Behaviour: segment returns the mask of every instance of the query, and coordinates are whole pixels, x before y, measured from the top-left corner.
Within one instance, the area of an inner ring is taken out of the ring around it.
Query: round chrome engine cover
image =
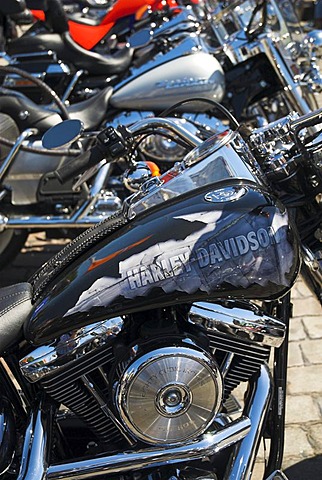
[[[175,444],[188,439],[195,438],[204,432],[212,422],[219,408],[222,398],[222,382],[218,367],[209,354],[199,349],[192,347],[173,346],[160,348],[144,354],[130,363],[120,378],[116,394],[117,407],[121,418],[131,433],[138,438],[150,444]]]

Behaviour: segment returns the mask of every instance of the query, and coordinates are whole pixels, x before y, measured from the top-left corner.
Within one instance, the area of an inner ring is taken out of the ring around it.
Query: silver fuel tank
[[[111,106],[118,109],[129,109],[158,111],[170,107],[180,101],[195,97],[218,101],[219,102],[223,99],[225,91],[225,78],[223,70],[218,60],[212,55],[207,50],[197,38],[189,37],[165,54],[159,54],[151,61],[139,68],[132,70],[130,76],[118,85],[110,101]],[[200,111],[201,104],[189,104],[186,111]]]

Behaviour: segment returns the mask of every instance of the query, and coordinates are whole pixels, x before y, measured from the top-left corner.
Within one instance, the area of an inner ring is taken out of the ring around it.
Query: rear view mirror
[[[42,144],[44,148],[49,149],[54,149],[62,147],[67,145],[77,140],[81,135],[84,130],[83,124],[80,120],[74,119],[69,119],[58,124],[52,127],[43,135],[42,140]]]

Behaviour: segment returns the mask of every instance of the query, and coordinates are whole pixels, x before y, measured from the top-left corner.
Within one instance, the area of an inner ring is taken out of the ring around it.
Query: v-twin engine
[[[105,451],[104,467],[109,472],[130,470],[127,460],[131,451],[133,466],[152,466],[159,457],[158,465],[165,465],[170,457],[174,462],[204,458],[241,440],[249,430],[249,421],[245,416],[233,421],[226,415],[231,393],[240,383],[254,379],[255,384],[262,378],[263,368],[269,357],[271,347],[279,346],[283,340],[285,329],[282,323],[264,313],[254,305],[244,302],[227,301],[223,303],[194,303],[188,312],[163,311],[164,317],[155,319],[151,313],[136,314],[130,318],[118,317],[99,322],[62,335],[50,346],[41,346],[20,361],[21,371],[30,382],[37,382],[40,388],[61,405],[57,417],[61,429],[68,435],[77,436],[79,451],[73,452],[74,456],[95,455]],[[52,478],[72,470],[75,463],[67,463],[62,466],[52,466]],[[261,399],[259,410],[268,408],[270,391],[269,378],[264,370],[267,393]],[[102,473],[102,465],[98,466],[94,457],[88,460],[94,473]],[[77,478],[83,478],[83,465],[81,461],[77,468]],[[115,454],[115,450],[126,453]]]

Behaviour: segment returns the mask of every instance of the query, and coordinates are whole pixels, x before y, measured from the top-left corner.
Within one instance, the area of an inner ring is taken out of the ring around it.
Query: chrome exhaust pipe
[[[96,476],[127,472],[135,469],[151,467],[200,459],[206,456],[213,455],[226,448],[242,440],[248,433],[251,427],[250,420],[246,417],[242,417],[218,431],[204,434],[200,439],[179,446],[144,449],[138,451],[130,450],[119,454],[100,457],[89,458],[84,460],[49,466],[48,456],[50,449],[50,442],[53,418],[52,410],[41,408],[32,415],[26,431],[21,468],[17,480],[30,480],[77,479],[81,480]]]
[[[248,416],[251,420],[251,428],[248,434],[240,443],[230,465],[226,471],[224,480],[246,480],[250,479],[259,445],[262,433],[263,424],[267,414],[272,396],[272,385],[271,376],[267,365],[262,365],[258,378],[251,384],[243,414]]]
[[[250,429],[250,420],[246,417],[242,417],[221,430],[213,433],[206,433],[198,440],[189,442],[179,446],[144,449],[137,451],[129,451],[114,455],[93,458],[80,461],[63,464],[53,465],[47,469],[47,480],[60,479],[75,479],[82,480],[97,476],[118,473],[118,474],[134,470],[156,466],[186,462],[199,459],[213,455],[226,448],[242,440],[248,433]]]

